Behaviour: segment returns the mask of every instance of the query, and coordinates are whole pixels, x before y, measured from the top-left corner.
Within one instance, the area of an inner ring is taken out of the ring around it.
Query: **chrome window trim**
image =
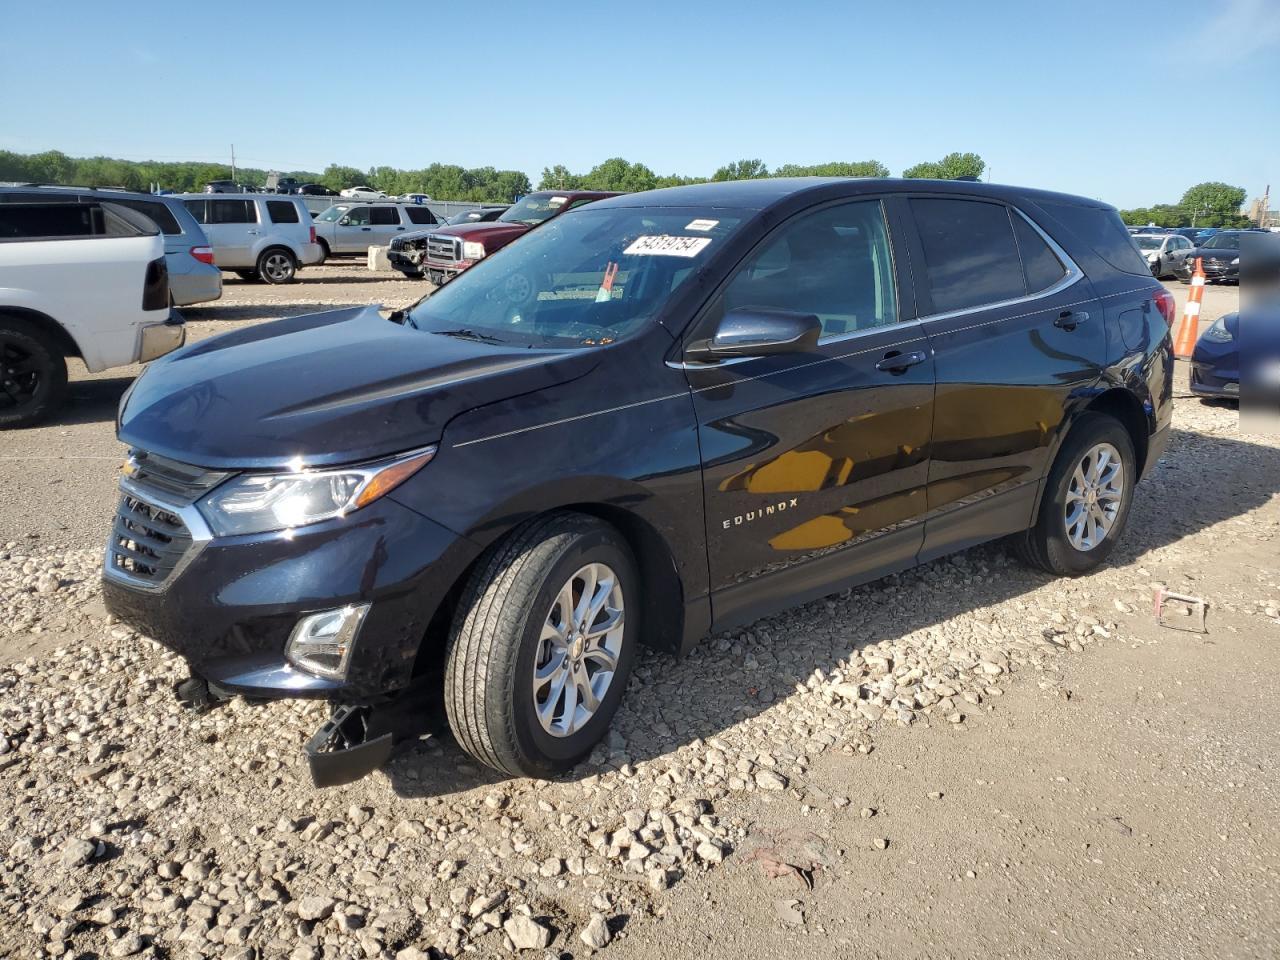
[[[1040,291],[1019,297],[947,311],[925,315],[917,318],[919,322],[932,322],[962,317],[973,313],[1019,305],[1050,297],[1067,289],[1084,277],[1084,273],[1064,249],[1033,220],[1018,208],[1007,204],[1001,204],[1011,211],[1022,217],[1046,243],[1055,254],[1066,269],[1064,276],[1054,284]]]
[[[153,582],[134,577],[116,567],[113,562],[114,531],[109,537],[104,554],[104,578],[113,580],[139,591],[149,593],[162,593],[181,574],[209,543],[213,537],[211,530],[194,504],[180,504],[157,495],[152,491],[123,477],[119,480],[119,489],[124,493],[173,513],[181,519],[191,536],[191,546],[178,560],[163,581]]]

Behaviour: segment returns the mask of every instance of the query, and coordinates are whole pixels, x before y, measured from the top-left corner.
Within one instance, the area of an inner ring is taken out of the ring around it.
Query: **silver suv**
[[[310,214],[301,198],[264,194],[185,194],[181,199],[203,229],[213,250],[216,264],[223,270],[231,270],[245,280],[261,280],[274,284],[293,282],[300,267],[321,263],[324,258],[322,248],[317,244]]]
[[[315,223],[317,241],[324,248],[325,254],[365,254],[370,246],[387,246],[397,235],[439,223],[438,219],[426,205],[412,202],[344,200],[335,204],[316,216]]]

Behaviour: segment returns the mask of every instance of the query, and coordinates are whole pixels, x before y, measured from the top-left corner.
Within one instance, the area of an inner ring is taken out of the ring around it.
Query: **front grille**
[[[158,491],[165,500],[171,499],[184,504],[192,503],[230,475],[226,472],[208,470],[135,448],[130,450],[124,471],[133,483]]]
[[[178,515],[163,506],[148,502],[126,491],[122,495],[117,511],[108,548],[107,563],[109,568],[132,579],[155,585],[163,584],[192,545],[191,533]]]
[[[427,256],[430,261],[438,262],[455,263],[461,259],[461,241],[456,238],[442,235],[429,235],[427,239]]]

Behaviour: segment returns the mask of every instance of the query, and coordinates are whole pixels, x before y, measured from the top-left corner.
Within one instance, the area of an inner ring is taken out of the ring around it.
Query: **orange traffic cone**
[[[1196,257],[1195,266],[1190,282],[1190,288],[1174,347],[1175,357],[1182,359],[1189,359],[1193,353],[1198,336],[1199,319],[1203,294],[1206,281],[1201,258]]]

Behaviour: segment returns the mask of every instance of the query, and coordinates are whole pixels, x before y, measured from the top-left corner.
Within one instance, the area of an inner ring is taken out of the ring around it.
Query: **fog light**
[[[371,605],[361,603],[302,617],[293,630],[286,649],[286,659],[307,672],[326,678],[341,679],[345,677],[352,649],[359,629]]]

